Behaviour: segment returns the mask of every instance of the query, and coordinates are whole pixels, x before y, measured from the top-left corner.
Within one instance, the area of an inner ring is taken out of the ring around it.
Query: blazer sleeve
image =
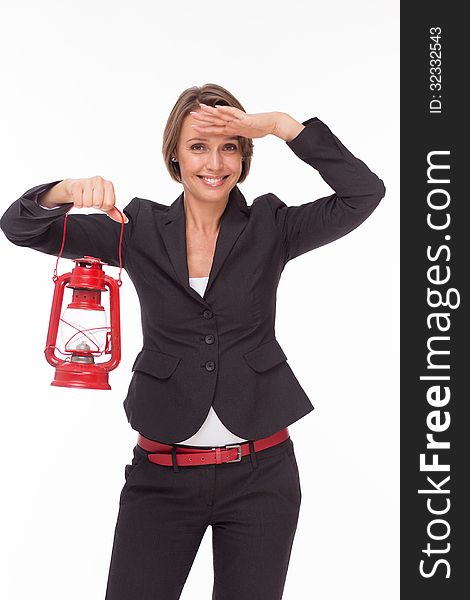
[[[9,206],[0,219],[0,227],[9,241],[16,245],[30,248],[48,254],[58,256],[62,243],[65,215],[74,203],[67,203],[52,210],[46,210],[37,203],[39,196],[61,181],[61,180],[32,187]],[[73,213],[68,215],[66,229],[66,240],[61,257],[72,259],[87,255],[99,258],[111,266],[119,266],[119,244],[122,225],[110,218],[104,213],[82,214]],[[123,269],[126,264],[126,249],[132,235],[139,207],[138,198],[134,198],[123,210],[129,220],[124,226],[122,246],[122,257]]]
[[[285,143],[300,159],[316,169],[324,180],[336,192],[328,196],[297,206],[288,206],[272,193],[270,197],[276,223],[281,235],[285,250],[285,262],[316,248],[331,242],[347,234],[360,225],[375,209],[385,194],[384,182],[376,175],[360,160],[351,153],[320,119],[315,117],[303,122],[305,128],[293,139]]]

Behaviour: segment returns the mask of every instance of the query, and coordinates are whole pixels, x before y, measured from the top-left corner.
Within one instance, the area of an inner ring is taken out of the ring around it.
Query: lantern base
[[[54,380],[51,383],[52,386],[66,387],[71,388],[95,389],[112,390],[108,382],[108,372],[101,368],[96,364],[86,364],[66,362],[56,368]]]

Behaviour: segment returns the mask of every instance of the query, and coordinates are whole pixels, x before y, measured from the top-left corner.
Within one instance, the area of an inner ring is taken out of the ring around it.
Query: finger
[[[103,201],[104,194],[103,187],[99,184],[94,184],[93,188],[92,189],[92,202],[91,206],[94,208],[101,208]]]
[[[86,180],[84,184],[83,195],[83,206],[84,208],[88,208],[92,207],[93,201],[93,185],[92,181],[88,179],[89,180]]]
[[[221,117],[223,116],[215,115],[211,114],[211,115],[207,114],[203,115],[200,113],[194,112],[190,112],[194,119],[197,123],[212,123],[217,122],[218,124],[222,124],[226,121]]]
[[[78,180],[71,183],[71,187],[72,199],[75,207],[79,209],[83,207],[83,184]]]
[[[191,125],[191,129],[192,128],[199,132],[210,132],[212,127],[218,127],[220,132],[229,134],[233,134],[237,132],[239,128],[239,122],[231,118],[226,119],[228,120],[220,119],[215,119],[213,118],[209,120],[199,121]]]
[[[111,181],[104,181],[104,195],[103,202],[101,208],[105,211],[111,210],[115,203],[115,196],[114,187]]]
[[[201,127],[194,125],[190,126],[198,133],[202,133],[225,134],[230,134],[235,133],[235,128],[234,130],[228,129],[226,125],[222,126],[215,125],[211,126],[212,125]]]
[[[121,215],[116,208],[116,207],[113,206],[109,211],[105,211],[108,217],[109,217],[113,220],[121,224],[122,224],[122,219]],[[126,215],[123,212],[124,222],[128,224],[129,220]]]
[[[215,108],[209,105],[207,105],[203,103],[199,103],[199,107],[200,106],[202,110],[206,110],[207,111],[212,112],[216,109]]]
[[[246,115],[246,113],[235,107],[231,107],[222,105],[217,105],[214,107],[221,116],[229,116],[233,118],[239,119],[243,119]]]
[[[226,117],[228,118],[220,119],[212,118],[204,121],[200,120],[192,124],[191,127],[196,128],[201,128],[204,130],[211,126],[216,126],[228,128],[236,130],[240,128],[241,122],[236,120],[231,117]]]
[[[233,120],[234,118],[239,119],[243,119],[247,114],[235,107],[224,106],[222,105],[217,105],[214,107],[202,104],[200,104],[201,108],[201,115],[211,115],[215,117],[229,118]]]
[[[211,106],[201,103],[199,103],[199,107],[200,106],[202,110],[205,110],[212,113],[221,111],[221,112],[225,111],[226,112],[233,115],[238,114],[244,112],[242,111],[241,111],[237,108],[223,105],[219,105]]]

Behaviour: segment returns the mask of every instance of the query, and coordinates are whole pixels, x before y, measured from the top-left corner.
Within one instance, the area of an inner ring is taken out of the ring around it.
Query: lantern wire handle
[[[121,224],[121,229],[119,243],[119,264],[120,268],[117,283],[120,288],[122,284],[121,276],[122,268],[122,244],[124,229],[124,215],[117,207],[113,207],[118,211],[121,216],[122,223]],[[68,215],[70,211],[73,207],[73,204],[65,215],[63,232],[62,243],[59,253],[57,257],[56,263],[52,279],[55,283],[58,279],[57,272],[58,262],[62,254],[65,242],[66,236],[67,221]]]
[[[118,212],[121,216],[122,221],[121,226],[121,230],[119,244],[119,262],[120,268],[117,283],[117,284],[120,288],[122,284],[121,276],[122,268],[122,244],[124,229],[124,216],[122,212],[116,207],[115,207]]]

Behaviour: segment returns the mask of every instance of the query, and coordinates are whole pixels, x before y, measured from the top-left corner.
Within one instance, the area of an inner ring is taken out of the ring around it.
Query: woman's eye
[[[191,147],[192,150],[198,150],[199,148],[203,148],[205,147],[201,144],[193,144]],[[236,145],[234,144],[227,144],[225,147],[235,151],[238,149]]]

